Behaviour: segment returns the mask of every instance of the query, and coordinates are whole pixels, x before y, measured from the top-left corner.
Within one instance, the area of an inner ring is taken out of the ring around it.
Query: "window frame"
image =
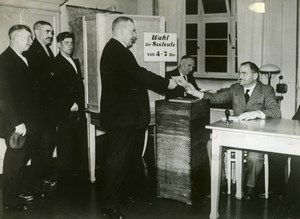
[[[236,35],[237,37],[236,29],[237,22],[236,13],[236,0],[226,0],[227,13],[212,13],[204,14],[203,5],[201,0],[198,0],[198,15],[186,15],[186,24],[197,24],[198,37],[197,44],[197,57],[195,57],[197,61],[197,71],[193,73],[195,77],[200,78],[220,78],[235,79],[238,77],[237,66],[237,42]],[[205,60],[206,56],[205,51],[205,27],[206,23],[227,23],[227,56],[227,71],[223,73],[221,72],[205,72]],[[229,1],[231,1],[231,6],[233,13],[230,12],[229,7]],[[187,37],[186,42],[190,40]]]

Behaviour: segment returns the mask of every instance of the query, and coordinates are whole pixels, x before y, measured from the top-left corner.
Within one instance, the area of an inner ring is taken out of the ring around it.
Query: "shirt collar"
[[[22,54],[15,50],[11,47],[12,50],[24,61],[27,66],[28,66],[28,62],[26,58],[26,56],[25,58]]]
[[[252,85],[253,86],[246,88],[245,86],[244,89],[244,93],[246,93],[246,90],[250,90],[249,91],[248,93],[250,97],[257,83],[256,81],[256,83]]]
[[[69,57],[64,54],[65,53],[60,52],[62,56],[66,58],[67,59],[71,59],[72,61],[72,59],[69,55]]]
[[[180,72],[179,67],[178,69],[178,73],[179,71],[180,75],[184,77],[184,76],[188,76],[187,75]]]
[[[38,38],[36,38],[37,40],[41,45],[44,49],[47,55],[50,57],[50,55],[47,49],[47,46],[42,43]]]
[[[71,56],[67,56],[64,54],[60,52],[63,57],[70,63],[76,72],[77,74],[78,72],[78,71],[74,61]]]
[[[115,38],[112,39],[114,39],[120,43],[126,48],[128,47],[124,44],[124,43],[119,40]]]

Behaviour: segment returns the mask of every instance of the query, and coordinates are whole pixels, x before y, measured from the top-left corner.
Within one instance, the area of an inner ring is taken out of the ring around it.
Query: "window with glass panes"
[[[186,53],[195,57],[197,63],[194,75],[199,77],[216,78],[235,78],[238,76],[237,71],[237,32],[236,28],[237,24],[236,19],[236,0],[186,0]]]

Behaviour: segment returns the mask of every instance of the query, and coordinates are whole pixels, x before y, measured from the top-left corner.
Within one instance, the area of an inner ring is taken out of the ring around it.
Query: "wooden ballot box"
[[[173,100],[159,100],[155,102],[156,120],[156,132],[157,154],[157,192],[158,197],[168,198],[192,204],[194,194],[197,189],[197,185],[201,187],[201,182],[197,181],[201,175],[201,165],[208,164],[206,149],[206,143],[209,138],[209,132],[205,129],[205,125],[209,124],[210,118],[209,100],[198,100],[176,99]]]

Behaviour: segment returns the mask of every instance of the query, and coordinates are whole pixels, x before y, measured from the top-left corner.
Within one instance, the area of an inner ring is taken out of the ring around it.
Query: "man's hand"
[[[199,98],[201,100],[203,98],[204,94],[203,92],[196,90],[192,84],[188,83],[185,87],[186,93],[195,97]]]
[[[73,112],[78,111],[78,105],[75,103],[74,102],[70,110]]]
[[[172,79],[175,80],[176,84],[180,86],[185,88],[185,86],[189,83],[187,81],[178,79],[176,78]]]
[[[196,90],[192,84],[188,83],[187,83],[185,87],[186,92],[191,95],[193,95],[194,94]]]
[[[16,126],[15,127],[15,131],[16,133],[21,135],[24,136],[25,136],[27,131],[26,127],[24,123],[21,124]]]
[[[246,120],[244,121],[252,120],[257,118],[261,118],[261,115],[259,111],[253,111],[249,112],[246,112],[241,114],[238,118],[238,120]]]
[[[169,83],[168,88],[170,90],[174,89],[177,85],[177,84],[173,79],[169,79]]]

